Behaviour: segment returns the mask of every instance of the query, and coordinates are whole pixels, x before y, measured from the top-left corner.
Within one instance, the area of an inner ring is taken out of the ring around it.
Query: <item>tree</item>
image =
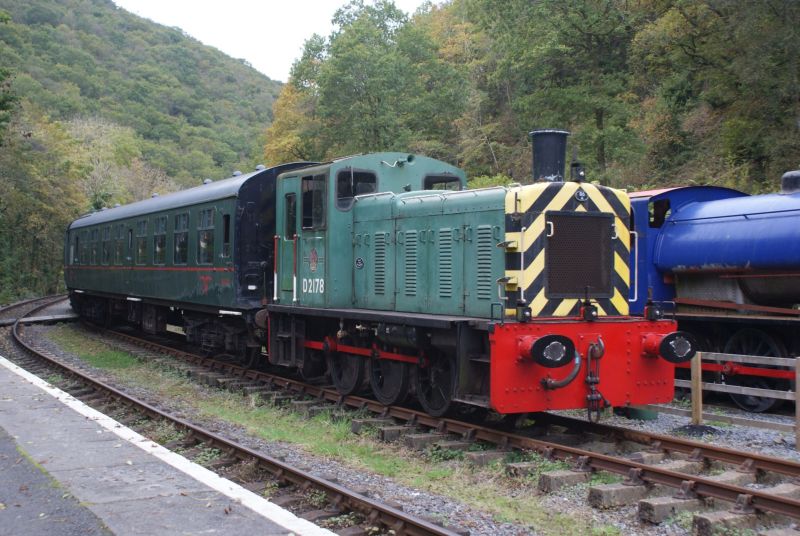
[[[302,161],[321,160],[324,156],[324,151],[318,142],[321,125],[314,110],[316,100],[312,95],[310,90],[299,88],[292,78],[284,87],[279,97],[273,105],[273,121],[266,131],[266,142],[264,150],[266,162],[271,165],[294,161]]]
[[[17,99],[11,88],[12,77],[10,71],[0,67],[0,146],[3,143],[4,133],[9,121]],[[0,10],[0,24],[8,24],[11,19],[7,12]]]
[[[0,302],[28,295],[51,294],[63,287],[62,280],[63,232],[69,222],[86,209],[86,200],[78,186],[88,167],[82,159],[74,141],[61,125],[48,121],[47,117],[24,101],[11,119],[12,127],[6,143],[0,150],[0,248],[3,252],[0,262]]]
[[[800,164],[800,30],[796,22],[800,19],[800,4],[791,0],[766,0],[762,2],[738,2],[731,0],[673,0],[659,4],[660,14],[639,31],[634,42],[634,72],[639,91],[650,93],[653,97],[641,121],[649,127],[650,157],[657,165],[674,170],[675,162],[684,165],[679,169],[684,176],[703,181],[724,182],[752,191],[774,190],[774,177]],[[668,143],[661,143],[659,122],[679,133]]]
[[[457,151],[453,149],[454,123],[464,106],[463,86],[466,82],[460,70],[440,57],[436,45],[424,26],[411,24],[405,15],[390,2],[381,0],[370,4],[357,0],[336,11],[333,21],[336,30],[326,39],[316,35],[306,42],[302,57],[293,65],[290,87],[284,89],[274,108],[274,124],[267,132],[266,156],[272,163],[286,157],[320,159],[349,153],[388,150],[417,151],[442,158],[455,159]]]

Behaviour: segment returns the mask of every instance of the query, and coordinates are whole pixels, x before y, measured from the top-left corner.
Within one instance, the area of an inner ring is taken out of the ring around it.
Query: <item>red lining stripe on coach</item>
[[[150,271],[171,271],[194,272],[202,272],[206,271],[215,272],[232,272],[235,270],[231,267],[180,267],[158,266],[151,267],[147,266],[87,266],[67,265],[64,270],[76,269],[107,270],[127,270]]]

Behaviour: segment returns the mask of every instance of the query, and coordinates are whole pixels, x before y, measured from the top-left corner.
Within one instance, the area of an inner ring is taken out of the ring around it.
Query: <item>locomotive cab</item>
[[[353,308],[353,271],[359,269],[359,259],[353,256],[353,208],[360,198],[417,190],[445,191],[462,190],[467,183],[463,171],[446,163],[425,157],[401,153],[379,153],[349,157],[279,176],[276,204],[277,209],[275,243],[278,254],[274,265],[275,275],[272,299],[273,306],[302,307],[331,310]],[[323,366],[321,359],[305,359],[305,353],[296,349],[299,339],[296,335],[304,330],[302,316],[277,314],[278,309],[271,308],[278,327],[270,336],[270,361],[276,364],[298,366],[309,374],[319,372]]]

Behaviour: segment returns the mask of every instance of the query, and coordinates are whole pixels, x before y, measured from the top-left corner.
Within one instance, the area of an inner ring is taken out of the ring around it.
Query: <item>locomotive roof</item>
[[[275,168],[266,168],[249,173],[213,182],[188,189],[143,200],[118,207],[110,208],[85,215],[72,222],[68,228],[73,229],[96,225],[181,207],[191,206],[203,203],[237,196],[239,191],[245,182],[252,178],[275,170]],[[275,166],[281,168],[291,165]]]

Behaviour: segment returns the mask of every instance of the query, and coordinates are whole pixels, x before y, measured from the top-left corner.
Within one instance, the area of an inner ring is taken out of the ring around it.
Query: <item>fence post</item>
[[[692,414],[692,425],[702,425],[702,419],[703,408],[702,399],[702,352],[697,352],[691,361],[691,392]]]
[[[795,389],[795,405],[796,419],[795,424],[796,450],[800,450],[800,358],[798,358],[795,363],[796,374]]]

